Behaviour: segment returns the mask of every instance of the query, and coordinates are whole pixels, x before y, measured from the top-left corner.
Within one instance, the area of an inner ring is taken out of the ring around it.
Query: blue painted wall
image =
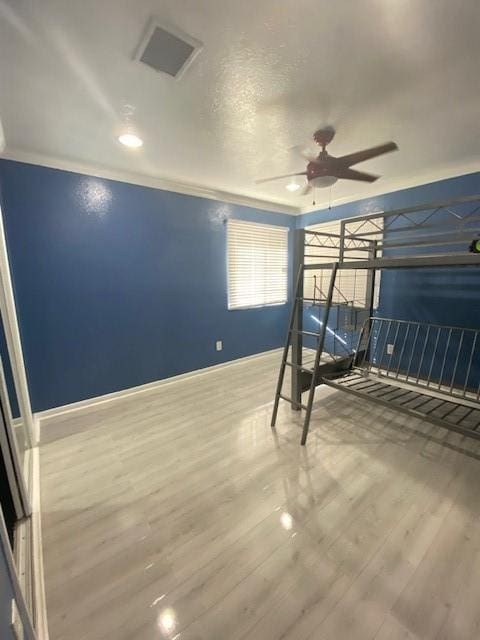
[[[119,390],[281,346],[284,341],[289,305],[228,312],[227,307],[226,255],[226,218],[231,217],[294,228],[368,212],[480,193],[480,172],[384,195],[296,217],[269,213],[249,208],[4,160],[0,162],[0,192],[33,408],[38,411]],[[379,313],[393,317],[480,328],[480,272],[474,269],[385,272],[382,278]],[[214,349],[216,339],[223,339],[225,349],[218,354]]]
[[[2,160],[0,164],[0,193],[32,403],[34,412],[154,381],[281,346],[285,338],[289,305],[234,311],[227,311],[226,244],[226,220],[230,217],[294,228],[296,218],[189,196],[20,163]],[[215,340],[223,340],[223,352],[215,352]]]

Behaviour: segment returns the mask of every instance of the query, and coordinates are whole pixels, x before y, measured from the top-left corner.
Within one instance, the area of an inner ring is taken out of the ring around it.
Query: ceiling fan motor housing
[[[317,130],[313,135],[315,142],[324,149],[332,140],[335,134],[335,129],[329,126],[324,128]]]

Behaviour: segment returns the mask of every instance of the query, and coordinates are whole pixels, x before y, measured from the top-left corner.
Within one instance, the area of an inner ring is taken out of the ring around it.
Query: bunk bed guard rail
[[[355,365],[360,368],[367,374],[374,374],[386,380],[398,381],[427,390],[438,392],[454,397],[478,402],[480,397],[480,330],[371,316],[365,323],[360,337]]]
[[[473,438],[480,439],[480,369],[479,330],[376,317],[372,317],[366,322],[360,337],[353,367],[349,373],[335,380],[324,378],[325,384],[425,420]]]

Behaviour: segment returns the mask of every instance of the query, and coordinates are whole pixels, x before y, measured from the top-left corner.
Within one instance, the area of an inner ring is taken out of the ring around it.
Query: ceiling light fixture
[[[125,146],[132,148],[140,148],[143,144],[143,140],[135,134],[131,133],[124,133],[118,137],[118,141]]]
[[[293,181],[286,185],[286,189],[292,192],[294,192],[300,189],[300,185],[297,183]]]

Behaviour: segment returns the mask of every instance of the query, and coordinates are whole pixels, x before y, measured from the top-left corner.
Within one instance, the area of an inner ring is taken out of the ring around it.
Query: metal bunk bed
[[[276,390],[271,425],[275,427],[280,399],[288,402],[294,410],[305,410],[301,444],[306,445],[316,386],[324,384],[480,440],[480,328],[455,327],[423,322],[414,317],[408,320],[379,316],[375,309],[378,296],[388,284],[383,281],[379,288],[379,272],[402,269],[454,269],[480,266],[480,254],[475,252],[474,240],[480,237],[480,195],[395,210],[371,213],[342,221],[340,235],[304,230],[296,231],[295,258],[297,276],[290,320]],[[287,368],[291,373],[291,390],[288,396],[283,390]],[[309,392],[305,404],[302,399],[303,392]]]

